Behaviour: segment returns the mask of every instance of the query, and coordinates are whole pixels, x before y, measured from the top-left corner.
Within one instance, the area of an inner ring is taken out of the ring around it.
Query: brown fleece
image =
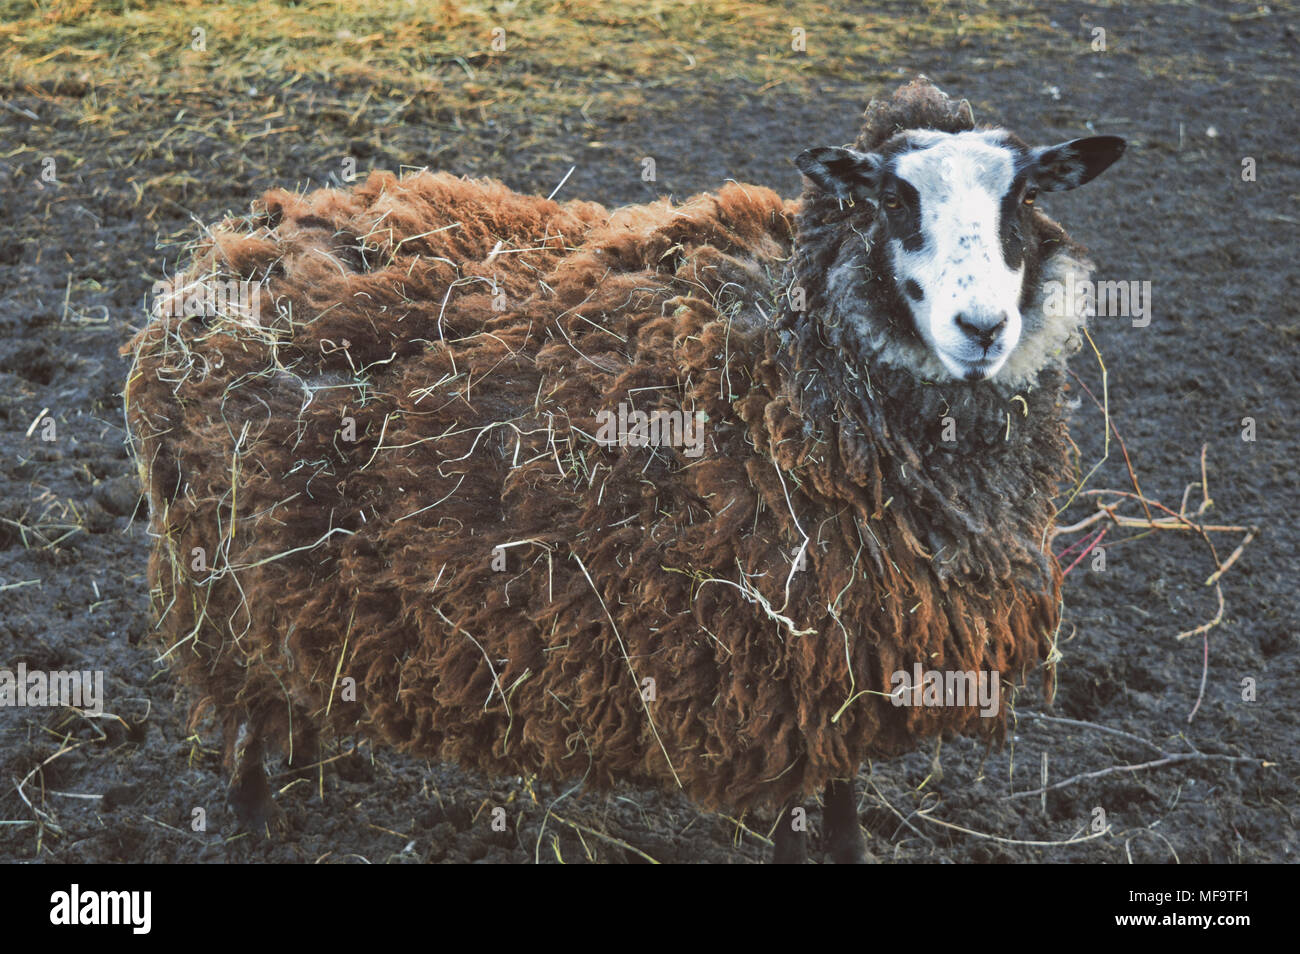
[[[515,194],[497,182],[376,173],[352,191],[269,192],[255,215],[217,227],[177,285],[176,301],[213,280],[243,279],[260,285],[259,314],[158,315],[136,336],[126,406],[157,538],[148,569],[168,659],[197,696],[193,714],[215,713],[233,758],[241,732],[301,751],[318,734],[363,734],[412,753],[496,773],[680,788],[704,808],[772,808],[855,772],[862,759],[901,752],[942,731],[995,734],[1005,722],[968,707],[896,707],[885,697],[895,670],[997,670],[1008,688],[1047,657],[1058,622],[1059,570],[1043,543],[1068,455],[1058,372],[1011,405],[989,388],[925,385],[898,371],[863,374],[822,343],[815,315],[777,317],[791,279],[796,206],[763,187],[733,184],[675,207],[666,201],[618,210]],[[598,414],[619,406],[704,413],[704,449],[598,445]],[[960,445],[937,440],[944,414],[957,417]]]

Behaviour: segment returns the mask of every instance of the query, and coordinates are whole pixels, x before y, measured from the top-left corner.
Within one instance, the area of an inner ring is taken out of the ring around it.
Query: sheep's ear
[[[818,147],[806,150],[798,155],[794,161],[800,171],[821,190],[839,199],[863,199],[873,197],[879,182],[879,174],[882,163],[879,156],[839,147]]]
[[[1117,136],[1093,136],[1069,141],[1033,151],[1029,173],[1036,186],[1043,191],[1064,191],[1083,185],[1102,173],[1123,155],[1127,141]]]

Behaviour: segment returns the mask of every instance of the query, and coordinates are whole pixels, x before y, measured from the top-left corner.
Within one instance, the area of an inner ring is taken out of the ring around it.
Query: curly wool
[[[886,697],[896,670],[997,671],[1008,686],[1048,658],[1059,617],[1060,572],[1045,545],[1057,484],[1068,472],[1061,378],[1052,370],[1016,401],[982,385],[933,386],[898,370],[862,369],[829,344],[815,314],[778,316],[792,273],[797,206],[762,187],[734,184],[676,207],[666,201],[618,210],[518,195],[496,182],[376,173],[353,191],[269,192],[257,214],[212,232],[173,294],[236,277],[260,286],[260,315],[229,309],[188,317],[163,310],[136,336],[125,404],[157,537],[149,568],[167,658],[196,696],[192,717],[216,713],[232,759],[242,734],[308,755],[318,734],[362,734],[409,752],[494,773],[679,788],[705,808],[774,808],[854,773],[865,757],[898,754],[943,731],[995,735],[1005,724],[975,706],[897,707]],[[704,448],[602,445],[598,414],[627,407],[704,415]],[[956,420],[957,443],[940,440],[945,418]]]

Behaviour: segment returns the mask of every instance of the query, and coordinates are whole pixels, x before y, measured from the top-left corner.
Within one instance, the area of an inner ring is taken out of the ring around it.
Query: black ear
[[[876,154],[865,154],[850,149],[837,147],[816,147],[801,153],[793,160],[802,173],[823,191],[839,199],[858,199],[867,198],[874,194],[879,182],[881,159]]]
[[[1041,191],[1064,191],[1083,185],[1099,175],[1122,156],[1126,147],[1126,140],[1115,136],[1096,136],[1072,140],[1056,145],[1037,149],[1033,152],[1030,168],[1031,179]]]

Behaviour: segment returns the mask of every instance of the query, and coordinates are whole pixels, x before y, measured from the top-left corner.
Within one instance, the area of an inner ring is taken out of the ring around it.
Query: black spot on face
[[[924,344],[924,339],[916,324],[916,318],[903,287],[904,283],[895,272],[889,247],[881,232],[874,232],[862,270],[867,279],[862,293],[872,301],[883,325],[888,326],[891,332],[913,343],[920,345]],[[878,224],[884,216],[878,216]]]
[[[889,169],[883,174],[880,191],[882,215],[882,226],[885,240],[895,239],[900,241],[905,251],[912,253],[920,251],[925,246],[925,238],[921,230],[921,198],[916,188]],[[889,196],[893,198],[897,207],[890,208]]]
[[[1026,248],[1026,236],[1031,233],[1028,223],[1032,211],[1022,203],[1028,183],[1024,172],[1014,179],[1000,205],[1000,235],[1002,251],[1007,267],[1014,270],[1019,267],[1024,259]]]
[[[919,302],[923,300],[924,296],[921,288],[913,279],[907,279],[903,284],[903,291],[914,301]]]
[[[1038,186],[1031,169],[1025,167],[1030,153],[1020,140],[1008,135],[1004,144],[1017,154],[1018,172],[1001,204],[1000,237],[1004,258],[1010,268],[1023,267],[1025,275],[1020,298],[1020,307],[1023,313],[1029,309],[1041,279],[1042,261],[1051,251],[1042,247],[1044,218],[1032,207],[1024,204],[1025,195]]]

